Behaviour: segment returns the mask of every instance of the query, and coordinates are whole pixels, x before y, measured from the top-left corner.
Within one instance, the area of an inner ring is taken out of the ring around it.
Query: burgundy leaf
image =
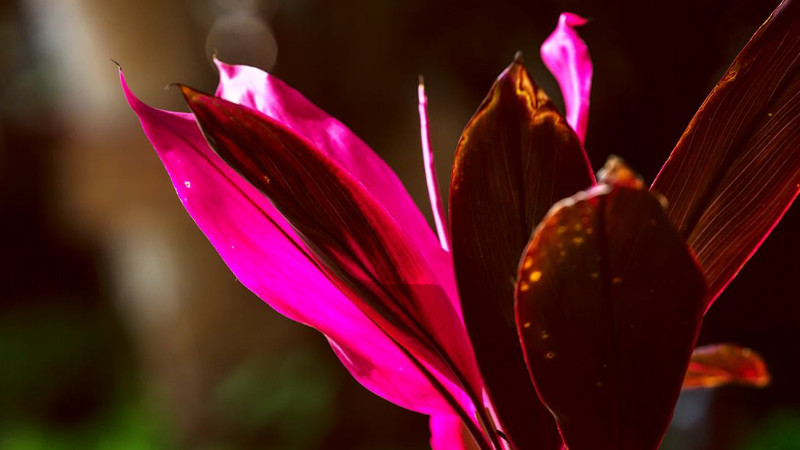
[[[556,418],[565,443],[572,450],[648,450],[657,448],[670,421],[701,322],[706,289],[702,274],[681,236],[671,224],[658,197],[639,187],[627,169],[611,170],[608,179],[617,178],[618,184],[599,186],[558,203],[535,232],[521,262],[516,294],[518,328],[529,369],[539,395]]]
[[[702,388],[711,388],[726,385],[740,385],[758,387],[766,387],[770,381],[770,376],[765,363],[761,356],[753,350],[730,344],[716,344],[696,348],[692,355],[683,385],[683,389]]]
[[[250,107],[265,114],[314,145],[318,149],[361,183],[400,225],[434,272],[438,275],[440,283],[453,301],[456,309],[460,310],[450,255],[437,245],[437,240],[426,220],[404,187],[401,181],[388,165],[356,135],[337,119],[327,114],[298,92],[273,75],[253,67],[226,64],[215,59],[220,75],[220,82],[216,92],[217,96],[241,105]]]
[[[477,391],[480,383],[463,326],[445,291],[438,283],[437,274],[431,270],[403,229],[361,183],[311,143],[271,118],[248,108],[182,86],[185,97],[212,148],[257,189],[264,193],[289,222],[317,260],[325,274],[374,322],[405,349],[421,367],[446,377],[441,383],[445,386],[450,383]],[[462,401],[462,413],[472,415]]]
[[[737,273],[774,227],[800,191],[800,1],[785,0],[746,45],[694,117],[651,187],[666,196],[669,202],[669,216],[695,251],[709,284],[709,306]]]
[[[496,408],[503,430],[518,448],[560,448],[561,443],[552,420],[539,402],[526,370],[515,328],[513,305],[514,285],[519,259],[532,230],[555,202],[590,186],[594,180],[585,154],[578,138],[544,93],[529,76],[518,56],[495,82],[487,97],[462,134],[457,150],[450,189],[450,219],[454,262],[464,318],[489,395]]]

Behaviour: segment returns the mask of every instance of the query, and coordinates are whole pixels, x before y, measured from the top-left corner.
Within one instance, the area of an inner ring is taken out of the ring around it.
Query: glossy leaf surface
[[[627,176],[622,183],[613,186],[601,185],[563,201],[556,205],[534,234],[521,264],[517,287],[517,319],[529,369],[540,397],[556,418],[566,445],[572,450],[645,450],[657,448],[670,421],[701,322],[705,289],[703,277],[684,241],[670,223],[658,198],[635,185]]]
[[[404,230],[410,242],[425,259],[428,265],[438,277],[439,283],[454,302],[455,308],[459,310],[454,277],[450,255],[439,247],[434,233],[395,173],[379,156],[345,125],[319,108],[301,94],[273,75],[253,67],[227,64],[220,61],[215,61],[220,73],[220,81],[216,95],[224,99],[259,111],[305,139],[360,182]]]
[[[539,402],[526,370],[515,328],[513,307],[514,281],[520,256],[533,228],[555,202],[591,185],[593,176],[578,138],[544,93],[531,79],[518,57],[497,79],[483,103],[462,134],[457,150],[450,188],[450,214],[452,249],[463,314],[481,372],[505,432],[519,448],[560,448],[561,442],[549,415]]]
[[[745,263],[773,228],[800,191],[800,1],[786,0],[781,4],[740,53],[694,117],[652,186],[669,199],[669,215],[696,253],[709,284],[709,306]]]
[[[437,283],[437,275],[431,271],[399,225],[364,187],[347,172],[312,144],[274,120],[254,110],[183,87],[185,97],[212,148],[232,167],[271,200],[308,247],[323,271],[364,313],[413,357],[457,386],[480,386],[463,325],[444,290]]]
[[[447,414],[451,412],[447,403],[396,344],[344,295],[321,270],[300,238],[267,198],[232,169],[209,147],[191,114],[164,111],[150,107],[139,100],[130,90],[120,71],[120,81],[129,104],[140,120],[144,131],[168,172],[181,203],[240,282],[276,310],[291,319],[315,328],[325,335],[345,366],[364,386],[391,402],[413,410],[429,414]]]
[[[429,422],[431,434],[431,438],[430,442],[432,450],[479,450],[479,448],[470,434],[468,430],[458,416],[439,414],[430,416]]]
[[[766,387],[770,381],[770,376],[765,363],[761,356],[753,350],[729,344],[717,344],[697,347],[693,353],[683,385],[683,389],[702,388],[712,388],[727,385],[739,385],[757,387]]]

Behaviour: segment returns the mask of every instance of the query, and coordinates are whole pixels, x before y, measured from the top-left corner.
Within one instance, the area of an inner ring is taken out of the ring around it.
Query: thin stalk
[[[425,93],[424,80],[420,75],[418,87],[418,106],[419,114],[421,143],[428,193],[437,234],[441,245],[444,250],[450,251],[450,243],[445,216],[435,169],[428,122],[427,101],[427,97]]]

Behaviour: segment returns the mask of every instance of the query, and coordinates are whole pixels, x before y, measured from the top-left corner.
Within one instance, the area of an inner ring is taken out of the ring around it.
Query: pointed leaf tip
[[[200,100],[204,97],[210,96],[202,92],[186,85],[179,83],[171,83],[167,85],[166,84],[165,89],[177,87],[181,92],[187,102],[191,103]]]
[[[644,183],[642,177],[631,169],[622,158],[612,155],[608,159],[604,166],[598,172],[597,178],[598,182],[609,185],[624,186],[633,189],[644,189]]]
[[[567,25],[571,27],[579,27],[584,25],[588,23],[591,19],[587,17],[584,17],[574,13],[568,12],[563,12],[559,18],[559,21],[563,21]]]
[[[453,256],[464,318],[489,395],[496,406],[502,429],[517,448],[560,448],[561,442],[551,418],[539,402],[525,367],[514,321],[513,299],[514,287],[509,281],[516,277],[520,256],[534,228],[554,203],[592,185],[594,178],[578,138],[540,87],[536,85],[517,57],[496,80],[487,96],[465,129],[458,145],[450,186],[450,215]]]

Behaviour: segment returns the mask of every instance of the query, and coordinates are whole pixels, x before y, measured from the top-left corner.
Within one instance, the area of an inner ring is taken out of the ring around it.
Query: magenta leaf
[[[437,415],[432,415],[429,420],[431,433],[431,438],[430,442],[432,450],[478,450],[479,448],[459,417],[454,415],[439,414]]]
[[[671,224],[658,197],[637,186],[639,182],[618,162],[612,162],[609,179],[617,178],[617,184],[603,184],[557,203],[535,232],[521,262],[516,292],[517,323],[528,366],[539,396],[555,416],[566,446],[571,450],[648,450],[657,448],[671,419],[702,319],[706,289],[703,277],[682,237]]]
[[[258,110],[311,143],[322,153],[334,161],[362,184],[400,225],[408,235],[408,240],[425,259],[427,263],[437,276],[440,284],[455,303],[458,299],[450,256],[437,245],[437,240],[424,217],[407,192],[398,177],[384,161],[357,136],[338,120],[324,112],[298,92],[274,76],[254,67],[228,64],[214,60],[220,72],[220,81],[216,95],[222,98]],[[460,310],[456,302],[455,309]]]
[[[800,191],[800,1],[784,0],[754,35],[697,112],[651,187],[666,196],[669,202],[669,215],[694,250],[709,283],[709,306],[738,272],[775,226]]]
[[[372,391],[395,404],[426,414],[451,414],[451,408],[429,381],[395,343],[344,295],[320,269],[299,237],[263,194],[254,188],[209,148],[192,115],[163,111],[149,107],[133,95],[120,72],[122,87],[130,105],[139,118],[145,133],[161,159],[185,208],[241,283],[282,314],[296,321],[315,328],[324,333],[343,363],[359,382]]]
[[[432,374],[442,374],[447,382],[471,391],[476,399],[481,385],[463,325],[444,289],[438,283],[438,279],[400,225],[362,184],[312,143],[270,118],[251,109],[182,86],[186,99],[212,148],[232,167],[266,196],[290,223],[324,273],[377,325],[405,350],[420,369],[430,369]],[[462,407],[460,413],[471,416],[470,407]],[[444,396],[450,391],[442,388]]]
[[[519,258],[533,229],[554,203],[592,185],[594,179],[578,138],[541,89],[532,80],[518,57],[497,79],[483,103],[462,134],[457,150],[450,190],[450,218],[453,256],[464,318],[489,395],[496,408],[502,429],[518,448],[560,448],[561,443],[552,420],[539,402],[526,370],[515,327],[513,305],[514,289],[512,280],[516,277]]]
[[[574,29],[588,22],[584,18],[572,13],[562,13],[559,18],[558,24],[556,28],[541,46],[540,53],[543,61],[549,70],[553,74],[560,86],[565,105],[567,121],[583,143],[585,139],[588,124],[589,108],[593,67],[587,46]]]

